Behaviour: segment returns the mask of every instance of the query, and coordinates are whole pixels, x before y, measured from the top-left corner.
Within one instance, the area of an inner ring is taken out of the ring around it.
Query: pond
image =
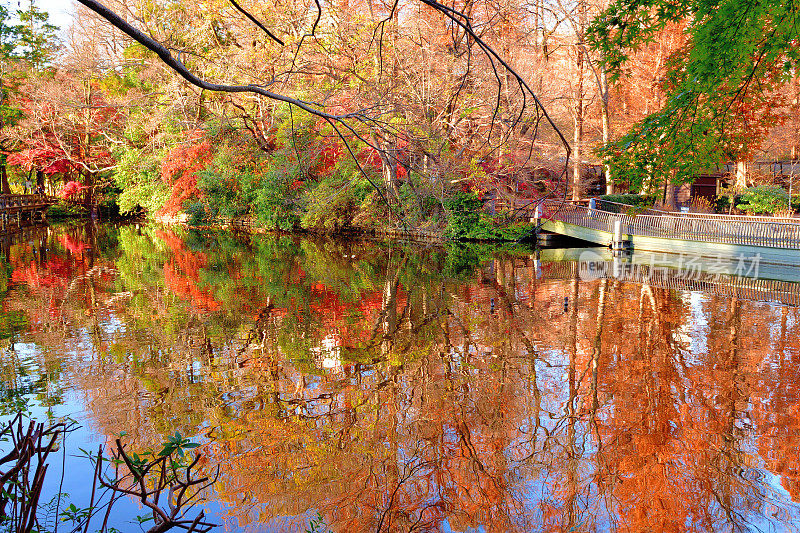
[[[41,501],[49,503],[60,490],[64,500],[86,506],[93,473],[81,450],[108,449],[119,434],[131,451],[157,450],[175,432],[200,444],[200,472],[220,474],[200,505],[222,531],[786,531],[800,524],[800,327],[798,308],[777,302],[760,302],[729,293],[588,276],[577,262],[544,260],[531,249],[460,245],[443,247],[374,240],[344,240],[189,231],[146,225],[92,225],[34,229],[2,247],[0,339],[4,418],[22,408],[41,419],[69,417],[80,424],[56,455]],[[139,531],[134,518],[146,513],[128,497],[110,519],[119,531]]]

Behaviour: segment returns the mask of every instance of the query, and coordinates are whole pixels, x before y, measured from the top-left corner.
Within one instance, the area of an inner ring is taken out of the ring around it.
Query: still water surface
[[[68,437],[65,477],[55,464],[47,487],[51,496],[60,486],[76,501],[88,495],[88,470],[76,450],[108,446],[121,431],[134,450],[154,450],[176,431],[201,443],[202,469],[221,473],[205,507],[223,531],[306,531],[311,520],[321,515],[323,531],[792,531],[800,529],[800,318],[796,307],[611,280],[581,280],[577,264],[536,263],[531,251],[468,247],[438,248],[413,245],[189,232],[150,226],[88,226],[34,231],[4,248],[0,334],[4,414],[26,402],[35,415],[71,416],[83,426]],[[114,518],[121,531],[139,531],[129,520],[143,511],[127,501]]]

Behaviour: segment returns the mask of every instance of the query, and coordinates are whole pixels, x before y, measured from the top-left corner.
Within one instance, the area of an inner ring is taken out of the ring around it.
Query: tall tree
[[[29,0],[27,8],[19,8],[17,15],[20,23],[16,26],[17,39],[16,48],[16,56],[28,63],[34,70],[41,71],[52,65],[55,58],[60,49],[59,42],[57,35],[58,27],[50,23],[48,12],[40,9],[36,4],[35,0]]]
[[[23,116],[20,100],[20,87],[24,80],[34,79],[42,75],[50,65],[59,48],[59,42],[56,36],[56,27],[49,23],[49,15],[37,7],[34,1],[30,0],[26,9],[20,8],[13,15],[5,5],[0,5],[0,190],[4,194],[11,193],[7,170],[7,156],[18,148],[11,130]]]
[[[737,0],[617,0],[593,22],[589,30],[589,38],[595,48],[605,53],[605,63],[615,78],[621,75],[632,53],[649,42],[661,31],[675,23],[684,23],[688,43],[670,58],[665,85],[667,91],[664,105],[638,123],[618,142],[609,147],[607,154],[610,162],[626,177],[641,182],[644,176],[655,176],[658,180],[684,181],[722,161],[742,161],[749,157],[770,128],[783,119],[783,85],[788,82],[800,56],[799,6],[782,0],[758,0],[754,2],[741,2]]]

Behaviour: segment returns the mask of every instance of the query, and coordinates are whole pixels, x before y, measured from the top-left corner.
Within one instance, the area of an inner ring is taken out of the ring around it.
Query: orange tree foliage
[[[202,313],[219,310],[220,306],[219,302],[205,290],[199,288],[200,278],[200,271],[208,265],[208,258],[206,254],[201,252],[194,252],[187,250],[184,242],[171,231],[158,231],[157,236],[164,241],[173,253],[173,258],[163,266],[165,285],[181,298],[191,301]]]
[[[161,212],[170,215],[176,215],[186,201],[193,198],[202,198],[203,194],[197,186],[198,177],[197,173],[206,168],[212,159],[211,144],[209,140],[196,132],[193,133],[185,144],[178,145],[169,151],[162,162],[160,171],[162,180],[170,189],[170,195]]]

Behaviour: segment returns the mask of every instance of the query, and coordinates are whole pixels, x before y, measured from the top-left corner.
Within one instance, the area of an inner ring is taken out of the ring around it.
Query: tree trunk
[[[576,114],[574,123],[575,129],[574,133],[573,164],[572,200],[576,201],[580,199],[582,195],[582,167],[581,163],[582,157],[582,152],[581,148],[583,132],[583,108],[582,103],[580,100],[576,106]]]
[[[792,102],[793,112],[795,124],[793,131],[791,150],[791,159],[796,160],[800,154],[800,80],[798,77],[797,68],[795,68],[794,75],[792,78],[792,93],[793,97]]]
[[[579,200],[582,195],[581,170],[582,156],[582,148],[584,121],[584,80],[585,74],[584,70],[585,64],[584,35],[587,22],[586,4],[584,0],[580,0],[578,7],[578,25],[576,33],[576,71],[575,75],[576,97],[574,124],[574,145],[573,150],[574,158],[572,196],[572,200]]]
[[[399,198],[399,189],[397,181],[397,162],[392,157],[396,152],[396,147],[391,143],[387,142],[378,135],[373,133],[372,138],[373,143],[379,148],[378,154],[382,162],[382,174],[387,197],[390,205],[394,205]]]
[[[10,185],[8,181],[6,165],[4,161],[0,166],[0,179],[2,190],[2,194],[11,194]]]
[[[94,181],[94,173],[90,172],[85,172],[84,176],[84,183],[87,187],[84,191],[84,206],[90,214],[95,215],[95,210],[93,189]]]
[[[676,192],[675,186],[672,180],[674,176],[674,170],[670,176],[665,179],[664,188],[664,195],[662,201],[664,209],[670,211],[675,210],[676,206],[675,200]]]
[[[85,87],[85,100],[86,106],[85,117],[86,130],[83,141],[80,147],[80,152],[82,160],[87,162],[91,151],[91,120],[92,86],[87,80]],[[84,184],[86,187],[84,194],[84,206],[92,216],[96,215],[93,204],[93,197],[94,173],[88,170],[81,173],[84,175]]]
[[[744,161],[737,161],[735,164],[735,189],[741,190],[747,188],[747,163]]]
[[[605,67],[601,67],[600,79],[601,91],[601,111],[602,135],[603,145],[607,146],[610,140],[610,122],[609,99],[609,90],[607,74]],[[603,167],[606,183],[606,194],[615,194],[615,187],[609,162],[605,161]]]
[[[198,125],[206,116],[205,107],[205,94],[204,89],[200,89],[198,97],[197,110],[195,120]]]

